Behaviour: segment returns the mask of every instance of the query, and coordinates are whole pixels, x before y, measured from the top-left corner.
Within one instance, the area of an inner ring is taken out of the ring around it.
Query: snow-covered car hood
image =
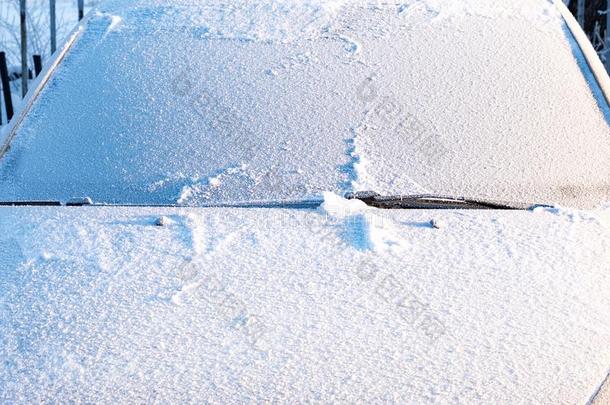
[[[321,209],[161,208],[2,208],[0,212],[0,381],[2,402],[56,400],[159,403],[207,400],[218,403],[295,401],[299,402],[502,403],[585,403],[606,376],[610,362],[610,212],[539,208],[532,211],[382,211],[328,197]],[[163,216],[165,226],[154,225]]]

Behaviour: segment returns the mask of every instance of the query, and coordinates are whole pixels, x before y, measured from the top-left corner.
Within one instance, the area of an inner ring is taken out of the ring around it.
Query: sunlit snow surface
[[[329,196],[320,210],[96,208],[0,209],[0,402],[191,403],[241,403],[248,402],[307,403],[570,404],[585,403],[607,374],[610,357],[610,219],[608,210],[583,212],[560,209],[539,209],[533,212],[381,211]],[[438,230],[429,226],[431,218],[444,225]],[[166,226],[154,225],[162,215]]]
[[[607,374],[610,363],[610,212],[541,207],[533,211],[376,211],[325,192],[323,206],[317,210],[221,209],[221,208],[0,208],[0,402],[186,403],[300,402],[585,404]],[[547,1],[416,0],[397,4],[362,5],[353,2],[112,2],[91,16],[73,47],[18,129],[9,151],[0,163],[0,199],[60,199],[87,196],[98,202],[195,204],[238,200],[301,198],[330,190],[338,192],[372,189],[387,193],[438,192],[591,206],[609,199],[608,109],[589,76],[582,76],[584,64],[557,13]]]
[[[610,152],[609,109],[591,77],[583,75],[586,64],[559,15],[550,2],[522,0],[506,3],[466,0],[432,0],[397,3],[252,1],[144,1],[112,1],[90,17],[73,47],[34,104],[0,164],[0,200],[60,199],[87,196],[98,202],[196,205],[217,202],[311,197],[325,191],[375,190],[387,194],[438,193],[528,202],[559,203],[570,206],[594,206],[610,199]]]

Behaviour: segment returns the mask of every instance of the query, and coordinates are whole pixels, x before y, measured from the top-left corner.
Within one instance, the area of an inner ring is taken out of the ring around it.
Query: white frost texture
[[[584,404],[605,378],[610,360],[610,213],[606,210],[584,212],[560,209],[516,212],[440,211],[382,211],[327,195],[321,210],[192,208],[2,208],[0,220],[0,358],[0,402],[191,403],[338,403],[481,404]],[[430,227],[431,218],[445,224],[440,230]]]
[[[580,51],[556,8],[548,1],[418,0],[396,4],[334,1],[144,1],[112,1],[90,16],[57,70],[35,100],[24,120],[14,129],[10,149],[0,163],[0,200],[62,200],[87,196],[100,203],[199,205],[231,201],[302,199],[330,192],[374,190],[385,195],[428,193],[592,208],[610,199],[610,111]]]
[[[0,403],[164,403],[585,404],[606,378],[610,362],[610,110],[579,49],[554,6],[546,0],[413,0],[405,2],[112,0],[86,18],[74,41],[44,87],[29,94],[23,116],[1,133],[8,151],[0,159],[0,201],[48,200],[145,205],[149,207],[0,207]],[[385,194],[429,193],[559,205],[520,211],[480,210],[381,210],[341,197],[344,193],[370,190]],[[299,201],[321,199],[320,208],[230,208],[231,203]]]

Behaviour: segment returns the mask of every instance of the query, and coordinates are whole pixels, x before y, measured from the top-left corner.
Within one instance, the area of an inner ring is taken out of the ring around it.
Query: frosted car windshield
[[[514,7],[524,18],[506,17],[499,5],[488,5],[481,15],[430,16],[431,10],[357,4],[327,7],[308,2],[285,3],[277,9],[261,9],[251,2],[224,4],[213,1],[200,6],[177,2],[170,6],[150,1],[109,3],[102,12],[92,14],[17,126],[4,134],[11,144],[0,160],[0,201],[53,200],[88,197],[97,203],[202,205],[227,202],[307,199],[329,190],[338,193],[371,190],[385,195],[442,194],[520,202],[553,203],[575,206],[593,206],[610,199],[610,142],[607,105],[557,10],[548,2],[517,1]]]

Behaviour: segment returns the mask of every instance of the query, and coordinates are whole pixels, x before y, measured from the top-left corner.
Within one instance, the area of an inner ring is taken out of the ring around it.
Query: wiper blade
[[[69,200],[64,204],[60,201],[54,200],[30,200],[0,201],[0,206],[19,207],[25,207],[29,206],[36,207],[43,207],[50,206],[55,207],[60,206],[75,207],[79,207],[83,206],[94,205],[91,199],[87,197],[82,198],[73,198]]]
[[[48,206],[61,206],[61,202],[57,201],[0,201],[0,206],[16,207],[29,206],[37,207]]]
[[[143,208],[147,207],[158,208],[261,208],[294,209],[314,209],[319,208],[323,201],[318,199],[307,199],[303,200],[280,200],[256,201],[207,203],[197,204],[171,204],[173,203],[162,204],[94,204],[95,207],[120,207],[131,208],[138,207]]]
[[[363,192],[349,193],[345,196],[348,199],[354,199],[359,200],[372,207],[384,209],[484,209],[507,210],[526,210],[538,205],[531,204],[511,203],[469,198],[427,194],[417,195],[393,196],[383,196],[375,192],[367,191]]]

